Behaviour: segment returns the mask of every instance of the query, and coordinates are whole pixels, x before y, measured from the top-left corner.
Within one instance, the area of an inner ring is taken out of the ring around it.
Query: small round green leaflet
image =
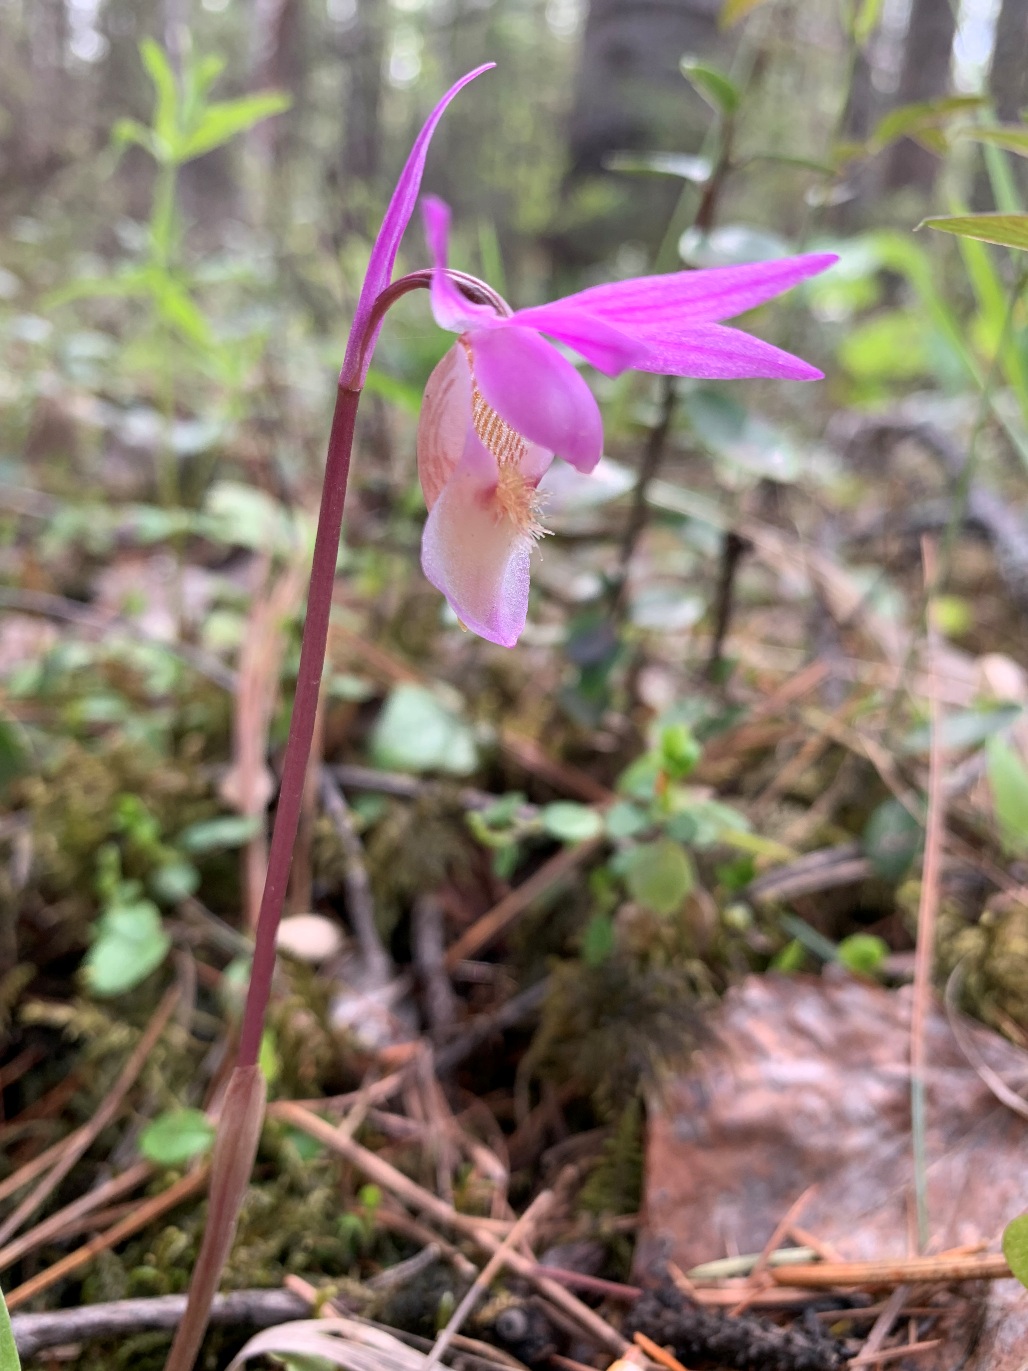
[[[545,830],[551,836],[564,843],[577,843],[597,837],[604,831],[604,819],[589,806],[568,801],[557,801],[544,806],[539,815]]]
[[[1005,1228],[1002,1240],[1002,1249],[1012,1273],[1024,1286],[1028,1288],[1028,1212],[1012,1220]]]
[[[679,844],[668,838],[635,847],[625,858],[625,879],[631,897],[639,903],[659,915],[669,915],[677,910],[694,885],[694,873],[687,854]]]
[[[93,995],[107,997],[122,994],[138,985],[163,962],[171,946],[171,941],[163,926],[159,910],[150,900],[142,899],[129,904],[115,905],[104,911],[96,925],[96,939],[87,954],[84,965],[85,978]]]
[[[923,827],[901,802],[891,797],[882,803],[872,812],[862,835],[863,848],[877,875],[887,882],[899,882],[911,866],[923,843]]]
[[[6,1304],[1,1290],[0,1292],[0,1371],[21,1371],[21,1365]]]
[[[881,938],[871,934],[857,933],[844,938],[839,944],[836,955],[839,962],[858,975],[872,976],[877,973],[888,954],[888,946]]]
[[[375,764],[383,768],[417,774],[434,771],[455,775],[467,775],[476,768],[478,756],[473,730],[431,689],[412,683],[402,683],[392,690],[372,732],[372,753]]]
[[[158,1165],[167,1166],[180,1165],[209,1150],[213,1144],[216,1130],[204,1113],[196,1109],[185,1108],[166,1112],[155,1119],[143,1130],[139,1142],[140,1150],[146,1159]]]

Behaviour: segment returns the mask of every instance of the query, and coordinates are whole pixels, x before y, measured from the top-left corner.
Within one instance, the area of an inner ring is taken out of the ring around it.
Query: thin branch
[[[20,1355],[29,1358],[50,1347],[96,1339],[123,1338],[136,1332],[174,1328],[180,1320],[186,1304],[186,1295],[172,1295],[146,1299],[129,1299],[45,1312],[14,1315],[12,1327]],[[309,1316],[308,1306],[301,1297],[287,1290],[254,1289],[235,1291],[215,1297],[210,1320],[216,1324],[266,1327]]]

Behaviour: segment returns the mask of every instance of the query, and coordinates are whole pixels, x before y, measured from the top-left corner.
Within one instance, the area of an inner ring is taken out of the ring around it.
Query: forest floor
[[[977,472],[953,528],[960,444],[909,406],[877,420],[836,415],[826,429],[839,478],[829,492],[761,479],[720,491],[686,439],[673,432],[644,484],[611,462],[599,500],[575,484],[550,512],[531,627],[510,654],[461,633],[417,574],[414,524],[369,480],[352,501],[317,740],[262,1061],[271,1095],[260,1154],[202,1364],[223,1369],[246,1340],[286,1365],[416,1370],[488,1259],[488,1286],[456,1327],[445,1356],[464,1368],[606,1366],[618,1356],[666,1366],[811,1371],[856,1365],[1015,1371],[1028,1338],[1028,1300],[999,1250],[999,1234],[1028,1204],[1024,1162],[1027,912],[1023,795],[1027,514],[1006,498],[1002,464]],[[0,1270],[27,1367],[160,1367],[204,1226],[207,1160],[233,1047],[288,710],[309,539],[307,518],[245,479],[214,484],[199,511],[176,521],[144,488],[103,503],[32,485],[32,465],[0,490],[6,524],[0,696],[4,924]],[[35,465],[84,425],[57,402],[36,409],[28,447]],[[397,435],[372,402],[378,456]]]

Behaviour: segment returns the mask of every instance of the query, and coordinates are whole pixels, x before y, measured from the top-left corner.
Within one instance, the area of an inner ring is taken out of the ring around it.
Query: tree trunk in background
[[[955,33],[955,13],[948,0],[912,0],[904,48],[903,64],[894,104],[898,106],[940,98],[949,93],[952,50]],[[911,140],[903,139],[893,147],[886,167],[885,184],[887,189],[914,187],[925,193],[930,192],[938,169],[938,158]],[[1026,0],[1015,0],[1015,5],[1024,6]]]
[[[357,17],[347,42],[352,54],[349,64],[342,165],[344,181],[373,181],[378,172],[381,152],[380,115],[387,18],[382,0],[357,0]]]
[[[710,122],[710,113],[681,76],[679,58],[690,52],[724,66],[731,41],[717,26],[722,0],[654,0],[630,5],[623,0],[590,0],[569,124],[568,169],[563,189],[564,221],[549,237],[559,265],[575,267],[599,258],[617,244],[630,239],[654,247],[659,243],[682,186],[673,177],[613,176],[604,167],[610,153],[631,150],[697,151]],[[605,216],[587,212],[588,228],[576,227],[575,199],[602,176],[606,190],[621,189],[620,203]]]
[[[1004,122],[1018,122],[1021,110],[1028,102],[1028,0],[1002,0],[997,20],[989,77],[989,89],[998,119]]]
[[[614,150],[662,147],[682,150],[683,132],[696,134],[706,123],[698,109],[691,113],[678,61],[687,51],[712,57],[725,44],[717,22],[722,0],[653,0],[645,4],[627,4],[622,0],[591,0],[585,26],[581,58],[570,124],[570,177],[601,171],[604,157]],[[681,106],[666,98],[669,93],[682,95]]]

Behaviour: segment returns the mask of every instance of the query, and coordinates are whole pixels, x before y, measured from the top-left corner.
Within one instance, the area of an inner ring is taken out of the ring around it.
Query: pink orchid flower
[[[582,375],[553,342],[559,343],[611,378],[628,369],[705,379],[759,377],[812,380],[823,374],[797,357],[720,322],[751,309],[833,264],[834,254],[814,254],[746,265],[639,278],[593,287],[551,303],[512,312],[489,288],[450,272],[446,258],[450,213],[443,201],[427,196],[422,205],[431,259],[431,302],[436,323],[460,336],[434,370],[426,387],[417,440],[419,475],[429,512],[422,540],[422,566],[428,580],[441,591],[463,625],[489,641],[514,646],[527,620],[530,552],[542,533],[540,482],[556,455],[586,474],[594,469],[603,451],[603,428],[598,406]],[[450,99],[484,67],[458,81],[432,112],[404,168],[375,245],[357,310],[352,338],[377,334],[371,307],[389,281],[400,239],[415,206],[430,139]],[[351,343],[342,376],[361,384],[371,345],[359,357]]]

